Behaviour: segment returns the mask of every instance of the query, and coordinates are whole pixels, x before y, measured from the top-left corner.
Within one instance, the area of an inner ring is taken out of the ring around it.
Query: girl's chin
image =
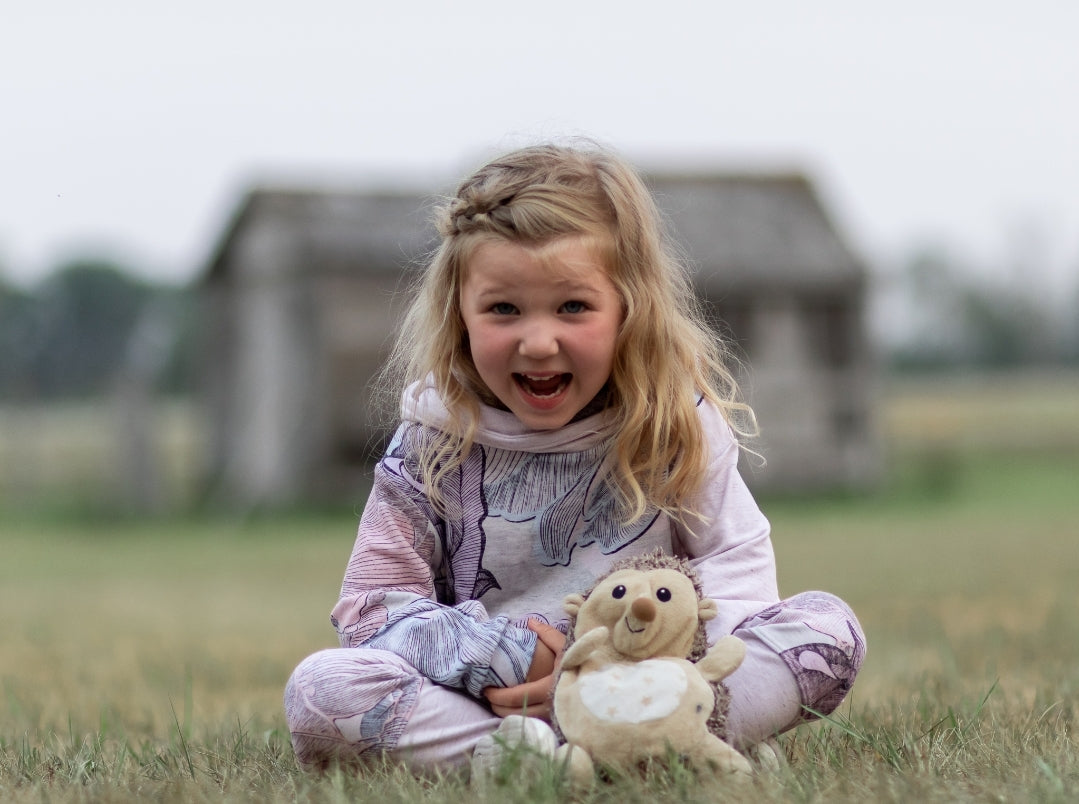
[[[503,386],[501,394],[492,394],[498,401],[498,406],[510,412],[527,428],[533,430],[549,430],[561,427],[573,420],[593,399],[581,399],[580,387],[574,382],[574,376],[567,373],[555,393],[535,393],[535,389],[515,378],[508,386]]]

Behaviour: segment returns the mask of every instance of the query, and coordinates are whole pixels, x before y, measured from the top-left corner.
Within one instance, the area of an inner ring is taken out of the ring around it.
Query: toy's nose
[[[631,605],[631,614],[638,620],[645,622],[650,622],[654,620],[656,615],[656,607],[650,598],[642,596],[635,599]]]

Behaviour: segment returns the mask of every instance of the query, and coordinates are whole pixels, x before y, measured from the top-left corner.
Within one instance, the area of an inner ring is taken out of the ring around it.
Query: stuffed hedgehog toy
[[[723,740],[729,695],[720,682],[741,664],[746,646],[734,636],[725,637],[707,650],[704,622],[717,616],[716,602],[703,596],[698,577],[687,562],[658,552],[621,561],[586,594],[571,594],[563,603],[573,625],[554,693],[554,718],[566,742],[560,750],[575,783],[590,783],[595,763],[627,770],[664,757],[671,751],[689,761],[692,767],[728,773],[751,773],[750,763]]]

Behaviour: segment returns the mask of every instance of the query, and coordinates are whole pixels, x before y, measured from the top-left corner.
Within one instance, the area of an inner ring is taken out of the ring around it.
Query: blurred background
[[[701,296],[743,359],[745,388],[761,419],[767,467],[747,466],[749,481],[764,493],[880,490],[913,461],[926,484],[945,490],[967,450],[1055,453],[1079,451],[1079,111],[1073,101],[1079,82],[1079,6],[1060,1],[907,3],[893,11],[862,3],[615,2],[520,4],[193,1],[173,9],[137,2],[46,0],[5,10],[0,49],[0,509],[173,515],[208,505],[233,509],[363,503],[362,481],[381,432],[369,385],[397,315],[398,291],[430,247],[429,208],[459,177],[496,152],[540,140],[589,137],[611,146],[643,170],[693,267]]]

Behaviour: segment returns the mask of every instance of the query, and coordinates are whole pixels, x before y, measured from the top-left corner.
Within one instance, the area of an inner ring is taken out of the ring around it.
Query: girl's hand
[[[522,714],[550,721],[551,693],[566,640],[565,636],[557,628],[535,620],[529,620],[527,627],[539,636],[533,659],[524,683],[507,688],[489,687],[484,690],[484,694],[496,715],[503,717],[513,714]]]

